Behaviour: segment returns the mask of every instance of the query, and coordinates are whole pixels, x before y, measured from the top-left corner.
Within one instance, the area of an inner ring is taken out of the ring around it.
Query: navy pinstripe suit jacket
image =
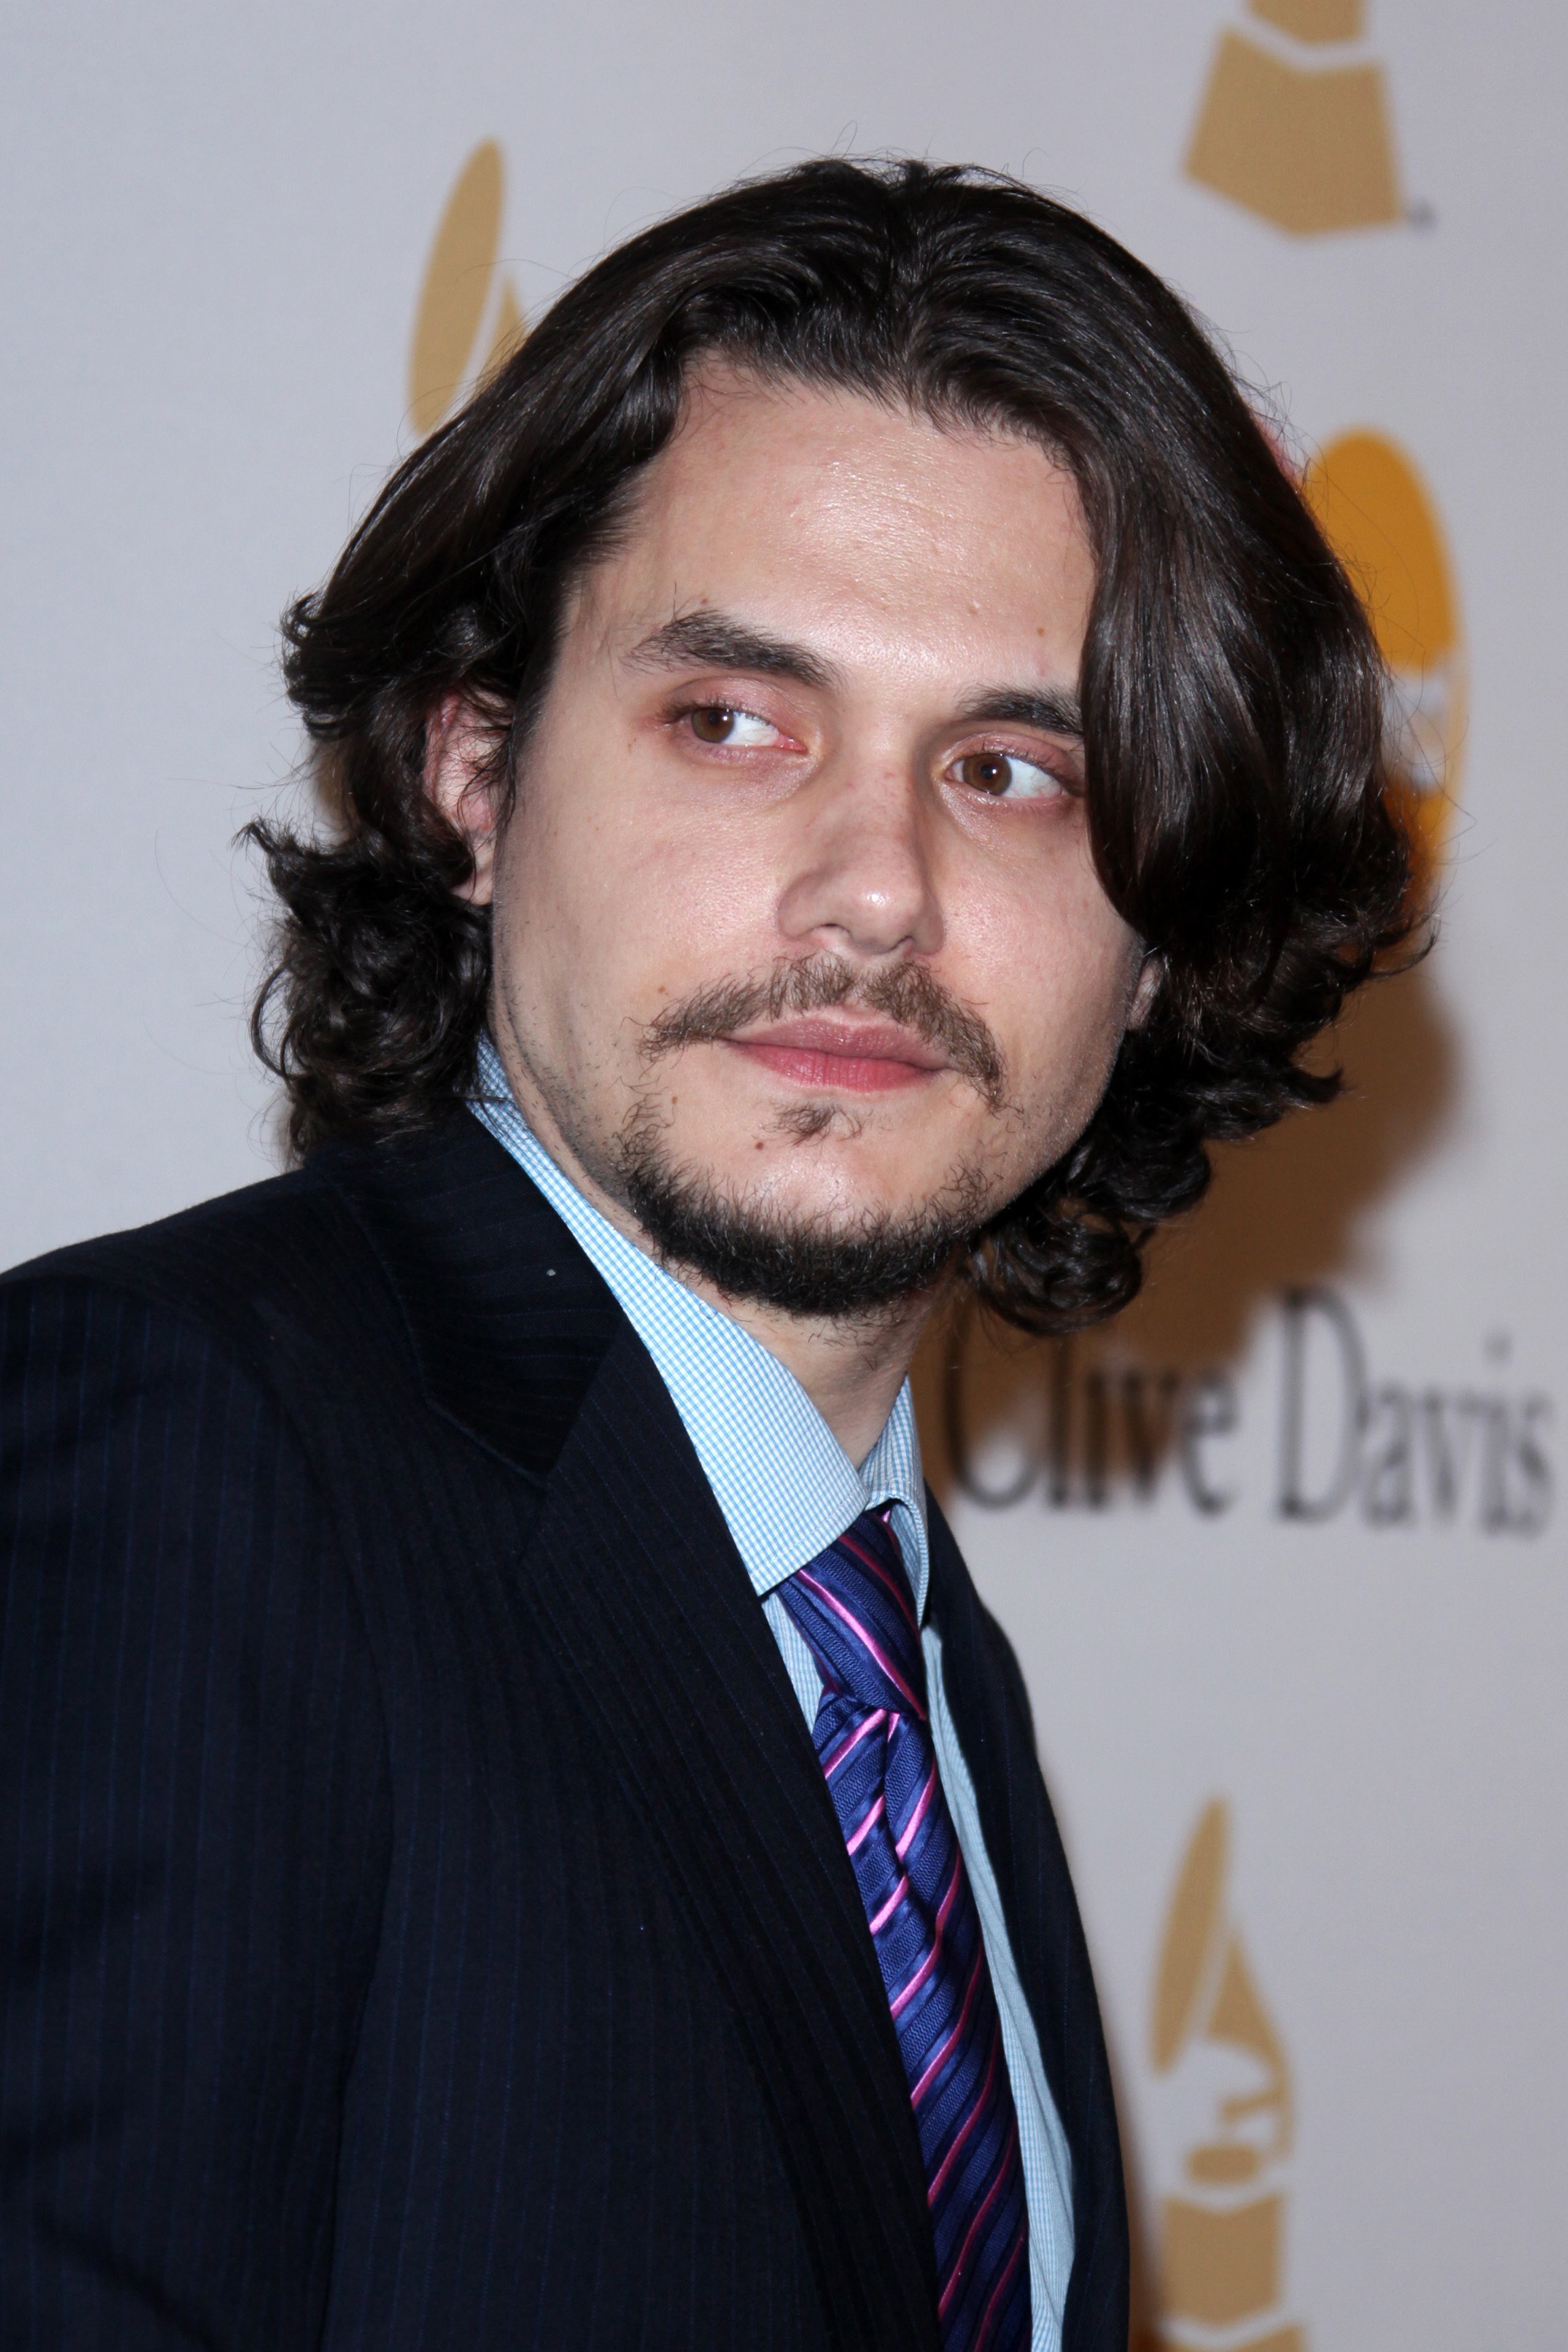
[[[0,2336],[7,2352],[517,2352],[521,2346],[931,2352],[938,2340],[923,2179],[896,2041],[838,1824],[774,1644],[673,1406],[618,1307],[519,1168],[466,1113],[415,1143],[321,1152],[303,1171],[148,1229],[60,1253],[0,1283]],[[1015,1664],[934,1512],[931,1585],[959,1728],[1073,2163],[1076,2240],[1065,2352],[1125,2352],[1127,2239],[1115,2121],[1087,1955]]]

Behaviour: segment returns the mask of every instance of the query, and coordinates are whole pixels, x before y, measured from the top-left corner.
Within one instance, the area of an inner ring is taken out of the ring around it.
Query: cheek
[[[617,961],[625,943],[626,925],[609,918],[619,898],[613,859],[603,852],[598,817],[582,796],[552,793],[545,780],[534,780],[521,792],[497,859],[494,946],[499,984],[533,1053],[546,1065],[584,1066],[601,1060],[609,1003],[622,984]]]
[[[636,774],[605,762],[605,775],[568,794],[543,780],[518,803],[497,862],[497,947],[532,999],[578,1008],[574,1026],[591,1006],[607,1007],[607,1020],[646,1019],[689,988],[748,971],[772,952],[767,917],[775,892],[755,834],[718,821],[698,825],[636,786]]]
[[[1097,1099],[1125,1028],[1139,959],[1135,937],[1108,902],[1096,877],[1073,859],[1066,872],[1050,877],[1053,887],[1022,895],[994,913],[984,930],[993,1025],[998,1030],[1022,1100],[1043,1115],[1062,1116]]]

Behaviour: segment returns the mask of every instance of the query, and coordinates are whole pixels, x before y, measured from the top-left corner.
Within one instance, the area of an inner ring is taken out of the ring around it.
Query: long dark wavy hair
[[[426,723],[454,692],[494,720],[496,774],[507,792],[551,675],[566,592],[626,515],[641,470],[671,436],[693,363],[710,354],[767,377],[858,392],[938,420],[1026,432],[1074,474],[1098,565],[1080,677],[1091,850],[1110,901],[1158,960],[1158,991],[1146,1023],[1124,1040],[1105,1097],[1078,1143],[974,1240],[967,1277],[1003,1318],[1033,1331],[1061,1331],[1110,1314],[1135,1295],[1147,1235],[1205,1192],[1211,1140],[1243,1138],[1337,1089],[1338,1076],[1302,1067],[1302,1049],[1410,929],[1408,851],[1384,796],[1382,666],[1360,602],[1218,353],[1176,295],[1089,221],[1009,178],[963,168],[826,159],[731,189],[620,246],[559,298],[501,371],[400,467],[353,534],[328,583],[285,614],[284,678],[309,731],[329,828],[302,835],[276,823],[251,825],[281,906],[274,961],[253,1014],[258,1048],[287,1088],[291,1148],[406,1134],[444,1116],[470,1087],[490,980],[489,916],[459,897],[470,854],[424,793]]]

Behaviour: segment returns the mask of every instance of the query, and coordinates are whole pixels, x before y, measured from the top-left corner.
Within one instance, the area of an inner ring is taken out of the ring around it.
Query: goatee
[[[728,1197],[707,1177],[677,1169],[664,1157],[661,1129],[641,1121],[624,1134],[618,1160],[619,1192],[661,1258],[703,1276],[726,1297],[756,1302],[795,1316],[836,1320],[867,1317],[929,1290],[947,1276],[991,1212],[978,1177],[961,1176],[913,1217],[869,1213],[847,1228],[820,1216],[787,1217]]]
[[[837,1320],[868,1317],[917,1297],[942,1281],[999,1206],[980,1170],[958,1169],[936,1195],[911,1214],[871,1211],[847,1223],[819,1214],[790,1215],[738,1199],[704,1174],[671,1160],[665,1122],[650,1096],[634,1111],[617,1142],[615,1188],[662,1258],[704,1277],[726,1297],[756,1302],[792,1315]],[[717,984],[668,1009],[645,1034],[642,1048],[648,1066],[691,1045],[723,1041],[761,1022],[844,1004],[879,1013],[942,1048],[949,1066],[972,1085],[995,1114],[1005,1101],[1004,1056],[986,1025],[919,967],[899,966],[867,973],[829,954],[784,963],[763,977]],[[805,1101],[779,1116],[779,1129],[805,1149],[842,1114],[833,1102]]]

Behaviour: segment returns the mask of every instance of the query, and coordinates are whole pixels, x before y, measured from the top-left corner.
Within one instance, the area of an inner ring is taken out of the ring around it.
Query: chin
[[[805,1318],[856,1318],[896,1310],[946,1280],[994,1205],[984,1181],[963,1166],[934,1172],[929,1183],[913,1182],[906,1164],[896,1185],[850,1148],[791,1140],[792,1164],[759,1169],[755,1138],[742,1153],[684,1160],[669,1127],[645,1118],[631,1121],[621,1139],[617,1188],[652,1245],[668,1263],[700,1273],[728,1297],[751,1299]]]
[[[923,1213],[932,1200],[951,1187],[952,1158],[923,1166],[911,1166],[911,1151],[826,1137],[808,1141],[792,1139],[782,1149],[771,1139],[760,1152],[755,1146],[732,1155],[694,1154],[681,1162],[682,1179],[711,1197],[728,1200],[743,1212],[765,1217],[806,1222],[825,1231],[855,1232],[868,1221],[914,1218]]]

